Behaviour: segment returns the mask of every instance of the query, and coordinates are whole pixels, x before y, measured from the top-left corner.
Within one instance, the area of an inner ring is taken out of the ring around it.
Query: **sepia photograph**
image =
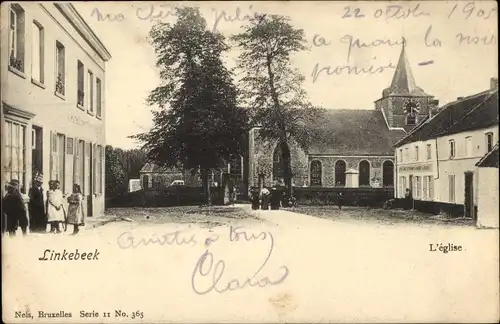
[[[498,4],[494,1],[90,1],[81,2],[7,1],[1,3],[0,95],[1,101],[1,204],[2,322],[9,323],[496,323],[500,322],[498,25]]]

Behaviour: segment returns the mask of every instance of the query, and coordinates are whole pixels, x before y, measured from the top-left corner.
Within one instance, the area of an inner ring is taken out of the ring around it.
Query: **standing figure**
[[[342,192],[340,192],[338,193],[337,204],[340,211],[342,208],[343,200],[343,196]]]
[[[272,187],[274,188],[271,188],[270,200],[270,204],[271,210],[278,210],[280,206],[281,197],[280,192],[276,187]]]
[[[67,219],[67,223],[73,225],[74,229],[73,233],[70,235],[76,235],[79,231],[79,226],[85,226],[85,216],[83,202],[83,197],[80,186],[78,184],[74,184],[73,188],[73,192],[67,199],[68,203],[69,203]]]
[[[269,203],[270,191],[265,187],[264,186],[260,193],[261,203],[261,209],[266,210],[270,209],[269,208]]]
[[[32,186],[29,191],[29,199],[30,197],[29,206],[30,232],[45,232],[46,226],[46,214],[42,184],[43,180],[43,176],[39,173],[35,178]]]
[[[254,210],[258,210],[259,208],[259,193],[257,189],[258,188],[252,187],[251,186],[249,195],[250,197],[253,211]]]
[[[406,188],[405,194],[405,198],[404,209],[406,210],[410,210],[412,206],[412,201],[411,192],[409,188]]]
[[[6,186],[7,193],[2,199],[2,212],[6,215],[7,225],[7,230],[10,236],[14,236],[16,233],[18,227],[21,226],[22,231],[23,235],[27,235],[27,217],[25,205],[21,195],[18,190],[18,180],[11,180]]]
[[[63,205],[63,196],[62,192],[59,188],[59,181],[55,180],[49,182],[49,190],[47,194],[47,214],[48,222],[51,226],[50,231],[55,234],[61,233],[60,226],[65,220]]]

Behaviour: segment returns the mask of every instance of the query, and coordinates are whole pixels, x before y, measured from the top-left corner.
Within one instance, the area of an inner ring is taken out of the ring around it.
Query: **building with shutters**
[[[63,193],[71,193],[73,183],[80,184],[86,200],[86,210],[89,216],[102,214],[104,209],[105,110],[105,64],[111,57],[110,53],[76,10],[70,3],[41,3],[22,2],[18,3],[2,3],[1,20],[7,24],[1,31],[1,77],[2,81],[1,96],[1,129],[2,183],[17,178],[27,193],[34,174],[41,172],[44,177],[44,189],[48,187],[48,180],[60,180]]]
[[[375,109],[352,110],[328,109],[319,123],[310,126],[318,130],[320,138],[305,150],[295,143],[289,143],[294,186],[338,187],[392,187],[394,183],[394,156],[393,145],[430,114],[438,104],[437,100],[416,85],[407,56],[405,46],[403,45],[390,86],[382,91],[382,96],[374,102]],[[271,185],[274,181],[281,181],[283,177],[283,167],[281,159],[281,146],[276,142],[265,142],[258,136],[258,127],[249,132],[249,186]]]
[[[443,212],[458,216],[464,216],[479,220],[482,217],[490,217],[491,209],[488,205],[488,196],[493,195],[498,197],[498,185],[491,184],[498,181],[487,176],[492,170],[486,169],[494,166],[487,163],[477,163],[486,156],[498,155],[498,151],[493,153],[495,145],[498,141],[498,79],[492,78],[488,90],[466,97],[462,97],[442,107],[436,115],[425,120],[395,145],[396,175],[396,197],[404,198],[406,189],[410,189],[416,209],[437,213]],[[498,225],[498,198],[495,215]]]

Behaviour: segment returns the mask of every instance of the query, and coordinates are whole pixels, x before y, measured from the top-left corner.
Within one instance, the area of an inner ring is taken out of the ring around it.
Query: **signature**
[[[183,245],[194,246],[197,244],[197,240],[195,234],[187,235],[182,235],[187,231],[176,231],[174,232],[166,233],[159,235],[154,234],[148,238],[135,238],[131,232],[125,232],[120,235],[117,239],[118,246],[122,249],[134,249],[142,245],[147,246],[152,244],[165,245],[176,245],[181,246]],[[204,244],[208,245],[212,242],[216,242],[216,238],[210,238],[210,241],[206,240]]]
[[[281,273],[271,280],[268,276],[258,276],[271,257],[274,249],[274,236],[269,232],[261,232],[257,235],[253,234],[249,234],[239,228],[230,227],[230,240],[233,242],[242,241],[265,240],[269,237],[270,245],[269,250],[265,259],[258,269],[250,276],[243,280],[237,279],[229,279],[223,278],[227,263],[223,260],[215,260],[214,255],[207,250],[202,254],[196,264],[192,273],[191,280],[192,288],[195,293],[199,295],[204,295],[213,291],[220,294],[230,291],[238,290],[250,287],[256,287],[263,288],[269,286],[277,285],[281,283],[288,277],[289,271],[288,266],[282,266],[277,270]],[[207,279],[204,283],[200,281]]]

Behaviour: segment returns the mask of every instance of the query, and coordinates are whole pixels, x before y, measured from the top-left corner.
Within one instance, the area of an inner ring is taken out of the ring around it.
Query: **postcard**
[[[411,323],[497,323],[500,318],[499,248],[498,7],[494,1],[156,1],[16,2],[1,3],[1,44],[2,318],[5,323]]]

